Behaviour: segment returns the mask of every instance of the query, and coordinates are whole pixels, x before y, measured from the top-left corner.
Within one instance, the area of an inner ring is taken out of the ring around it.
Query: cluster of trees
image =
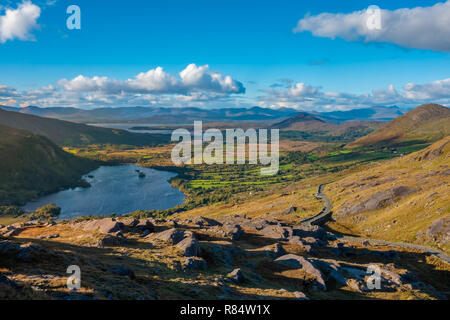
[[[27,215],[25,211],[21,208],[17,206],[0,206],[0,216],[6,216],[16,218],[16,217],[25,216],[29,220],[36,220],[45,221],[52,220],[58,218],[61,213],[61,208],[53,204],[48,204],[36,210],[32,213]]]
[[[0,206],[0,216],[3,215],[5,216],[16,217],[23,215],[25,213],[23,209],[19,207],[15,206]]]

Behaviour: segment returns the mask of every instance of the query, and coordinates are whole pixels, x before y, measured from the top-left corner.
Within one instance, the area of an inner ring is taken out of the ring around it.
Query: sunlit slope
[[[397,240],[431,245],[450,252],[450,137],[448,136],[425,149],[407,156],[375,165],[369,165],[357,172],[327,186],[327,192],[334,203],[334,218],[336,222],[329,225],[343,232],[358,234],[380,239]]]
[[[351,143],[350,146],[378,146],[382,145],[386,146],[410,142],[421,143],[434,142],[450,134],[450,108],[436,104],[427,104],[418,107],[403,115],[391,121],[376,131]]]

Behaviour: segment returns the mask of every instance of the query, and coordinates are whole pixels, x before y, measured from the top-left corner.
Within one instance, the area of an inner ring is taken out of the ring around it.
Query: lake
[[[47,204],[52,203],[62,208],[60,219],[68,219],[80,216],[93,215],[125,214],[138,210],[162,210],[171,208],[184,203],[185,195],[180,191],[170,185],[169,180],[177,175],[174,173],[146,168],[135,165],[124,165],[120,166],[104,166],[82,177],[91,184],[91,188],[78,188],[63,191],[43,197],[33,202],[28,203],[24,208],[28,212],[33,211]],[[140,175],[136,170],[141,172],[146,176]]]
[[[130,128],[137,127],[158,127],[165,126],[162,124],[149,124],[143,123],[145,124],[133,123],[90,123],[87,125],[98,127],[115,129],[126,130],[133,133],[138,133],[145,134],[143,133],[158,134],[166,134],[171,135],[173,130],[165,129],[159,129],[137,130],[133,130]]]

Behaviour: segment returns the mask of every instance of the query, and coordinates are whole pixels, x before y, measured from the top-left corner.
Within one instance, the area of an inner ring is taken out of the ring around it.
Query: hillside
[[[0,248],[2,255],[0,262],[0,299],[111,300],[143,300],[206,299],[259,300],[275,299],[308,300],[374,299],[393,300],[444,299],[449,298],[448,265],[438,257],[418,250],[387,245],[374,245],[328,237],[325,228],[301,224],[296,210],[291,207],[279,212],[280,207],[272,208],[263,205],[277,203],[287,206],[286,198],[302,203],[305,199],[290,193],[285,196],[276,194],[256,200],[251,215],[243,214],[242,209],[226,205],[203,208],[204,217],[197,209],[165,219],[143,218],[133,217],[59,221],[53,224],[22,222],[0,229]],[[61,266],[76,265],[82,269],[82,287],[76,291],[69,291],[66,286],[68,274]],[[367,288],[367,265],[377,265],[380,269],[382,286],[377,290]],[[306,192],[312,200],[312,189]],[[304,189],[292,188],[299,191],[303,193]],[[290,216],[292,221],[285,221]]]
[[[137,134],[122,130],[95,127],[82,124],[47,118],[10,111],[0,110],[0,125],[8,126],[14,128],[29,131],[35,134],[45,136],[54,142],[59,145],[78,145],[101,144],[122,144],[140,146],[152,146],[169,142],[170,135],[148,134]]]
[[[361,169],[345,178],[329,185],[327,189],[334,206],[334,218],[337,222],[329,224],[331,228],[347,233],[356,234],[386,240],[393,240],[430,245],[450,253],[449,225],[450,219],[450,195],[448,191],[450,182],[450,136],[447,137],[418,152],[374,166],[373,164]]]
[[[302,112],[293,117],[287,119],[279,123],[273,125],[272,128],[280,129],[282,138],[307,140],[314,141],[330,141],[350,142],[356,139],[364,136],[374,131],[382,126],[384,122],[370,121],[349,121],[341,123],[332,123],[324,121],[318,116]]]
[[[272,127],[284,130],[310,131],[318,131],[326,129],[328,124],[324,121],[308,113],[301,112],[296,115],[276,124]]]
[[[40,195],[57,191],[63,188],[74,186],[81,185],[80,177],[84,174],[96,168],[98,164],[89,160],[78,158],[70,154],[65,152],[47,138],[24,131],[15,129],[0,125],[0,205],[21,204]]]
[[[394,145],[402,143],[428,143],[436,141],[450,134],[450,109],[444,106],[433,104],[427,104],[418,107],[403,115],[391,121],[376,131],[354,142],[350,146],[357,146]]]

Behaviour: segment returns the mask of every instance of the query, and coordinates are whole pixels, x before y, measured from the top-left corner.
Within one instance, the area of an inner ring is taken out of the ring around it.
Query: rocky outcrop
[[[450,216],[447,216],[434,221],[429,227],[426,232],[426,236],[434,241],[439,242],[446,243],[450,243]]]
[[[5,237],[13,237],[19,234],[24,229],[20,226],[14,225],[9,225],[11,226],[7,226],[0,229],[0,235],[4,236]]]
[[[124,224],[123,223],[111,218],[104,218],[104,219],[84,221],[84,222],[77,223],[73,225],[76,228],[80,228],[86,231],[97,231],[103,234],[106,234],[115,233],[122,230],[124,226]]]
[[[122,235],[120,233],[116,235],[107,235],[98,241],[96,246],[99,247],[111,247],[123,245],[127,243],[127,239]]]
[[[177,244],[187,237],[193,237],[193,233],[189,231],[179,230],[181,229],[172,228],[174,229],[169,229],[159,233],[148,236],[151,239],[157,240],[169,243],[173,245]]]
[[[236,283],[241,283],[245,281],[245,278],[241,269],[239,268],[237,269],[235,269],[226,276],[232,281]]]
[[[281,212],[272,214],[271,216],[283,216],[290,215],[296,212],[297,212],[297,207],[292,206],[290,207],[285,210]]]
[[[293,228],[291,227],[283,227],[282,225],[278,224],[276,225],[269,225],[260,230],[259,233],[260,234],[268,238],[279,240],[286,240],[291,236],[293,235]]]
[[[200,245],[201,248],[200,253],[201,256],[211,260],[213,263],[221,265],[230,266],[234,264],[234,260],[238,257],[244,255],[244,251],[237,247],[233,246],[231,242],[223,242],[219,243],[213,242],[201,242]]]
[[[433,149],[432,147],[428,148],[424,151],[420,152],[415,158],[416,161],[431,161],[436,159],[444,154],[444,150],[446,147],[450,142],[450,141],[447,137],[447,140],[444,139],[443,143],[439,145],[436,145]]]
[[[303,292],[297,291],[295,292],[293,292],[294,297],[298,300],[310,300]]]
[[[226,223],[228,224],[224,224],[222,228],[225,234],[225,236],[229,237],[230,239],[237,242],[244,233],[243,229],[242,228],[239,224],[231,223]]]
[[[207,269],[207,264],[205,260],[201,258],[193,258],[191,257],[184,260],[182,268],[186,271],[205,270]]]
[[[136,225],[132,228],[134,229],[138,232],[145,232],[143,231],[153,232],[155,228],[153,223],[152,223],[150,219],[140,219]]]
[[[18,260],[27,262],[42,258],[41,254],[47,253],[47,250],[39,245],[34,244],[30,243],[24,244],[18,244],[11,241],[5,240],[0,240],[0,256],[8,256]]]
[[[196,217],[192,219],[192,223],[200,227],[204,227],[219,226],[222,224],[217,221],[213,219],[203,217],[199,216],[201,217]]]
[[[274,261],[278,263],[290,267],[303,270],[310,275],[313,276],[318,286],[322,290],[326,291],[326,286],[324,277],[321,271],[316,267],[314,265],[311,261],[304,257],[292,254],[288,254],[280,257]]]
[[[257,219],[252,219],[241,222],[241,226],[246,229],[248,229],[254,231],[259,231],[272,224],[272,223],[265,219],[259,218],[255,218]]]
[[[310,253],[312,250],[312,246],[308,244],[304,241],[298,236],[293,236],[289,238],[289,243],[294,244],[302,248],[305,252]]]
[[[134,218],[124,218],[126,219],[121,219],[120,221],[124,226],[128,228],[132,228],[136,226],[139,222],[140,221]]]
[[[195,257],[199,255],[200,249],[199,242],[193,237],[187,237],[178,243],[177,246],[182,252],[184,257]]]
[[[293,234],[294,236],[298,236],[301,238],[314,238],[316,239],[325,241],[327,239],[327,235],[325,230],[321,227],[316,225],[299,225],[301,226],[296,226],[293,230]]]
[[[388,190],[383,191],[376,193],[366,200],[352,205],[341,208],[336,213],[341,216],[352,215],[357,214],[361,212],[380,209],[384,208],[400,199],[405,197],[417,191],[406,186],[399,186]]]
[[[270,245],[262,248],[263,251],[265,252],[266,256],[273,258],[277,258],[286,254],[286,251],[281,244],[277,243],[276,244]]]

